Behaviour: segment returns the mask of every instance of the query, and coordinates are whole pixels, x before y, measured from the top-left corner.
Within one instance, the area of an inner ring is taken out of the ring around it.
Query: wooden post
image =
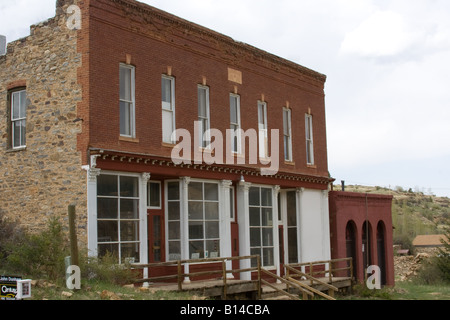
[[[178,284],[178,290],[181,291],[182,289],[182,274],[181,269],[182,271],[181,262],[182,261],[178,260],[177,265],[177,270],[178,276],[177,280]]]
[[[222,260],[222,264],[223,282],[223,300],[226,300],[227,298],[227,281],[226,264],[226,259],[224,259]]]
[[[78,248],[77,241],[76,226],[75,228],[76,222],[76,217],[75,206],[70,204],[68,208],[69,222],[70,243],[71,253],[71,264],[74,265],[79,266]]]
[[[258,300],[260,300],[262,295],[261,277],[261,262],[260,255],[257,255],[257,265],[258,283]]]

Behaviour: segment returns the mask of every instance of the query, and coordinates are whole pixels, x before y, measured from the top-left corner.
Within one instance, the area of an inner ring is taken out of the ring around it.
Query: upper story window
[[[259,152],[259,156],[260,158],[264,158],[268,157],[268,142],[267,119],[267,104],[264,102],[258,101],[258,128]]]
[[[291,110],[287,108],[283,108],[283,126],[284,148],[284,159],[287,161],[292,161],[292,145],[291,136],[292,138],[291,129]]]
[[[162,75],[162,136],[163,142],[172,144],[176,142],[172,138],[172,134],[175,129],[175,79],[172,77]]]
[[[240,128],[240,96],[235,94],[230,94],[230,129],[233,130],[233,137],[231,145],[231,148],[232,152],[236,153],[240,153],[241,148],[240,143],[241,143]]]
[[[199,142],[199,146],[203,148],[207,148],[210,144],[210,138],[208,134],[210,127],[210,110],[209,112],[210,107],[209,96],[209,87],[198,85],[198,120],[200,123]]]
[[[135,137],[135,68],[130,65],[120,64],[120,135],[128,137]]]
[[[312,115],[306,114],[305,116],[306,144],[306,148],[307,164],[310,165],[314,165],[314,158],[313,137],[313,130]]]
[[[11,145],[13,149],[22,148],[26,147],[26,90],[22,89],[11,93]]]

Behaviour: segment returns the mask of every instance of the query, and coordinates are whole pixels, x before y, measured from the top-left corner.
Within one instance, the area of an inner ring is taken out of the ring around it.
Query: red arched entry
[[[371,251],[372,253],[371,233],[372,235],[370,222],[366,221],[363,223],[362,230],[362,245],[363,263],[364,273],[368,266],[372,265]]]
[[[385,226],[383,222],[384,221],[379,221],[379,222],[377,226],[377,250],[378,266],[380,267],[381,273],[381,285],[385,285],[386,283],[386,260],[385,239]]]
[[[355,269],[357,265],[356,262],[356,227],[354,222],[350,220],[347,224],[346,229],[346,257],[352,257],[353,268]]]

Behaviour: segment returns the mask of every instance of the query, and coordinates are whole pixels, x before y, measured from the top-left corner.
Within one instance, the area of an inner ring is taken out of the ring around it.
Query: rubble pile
[[[396,278],[400,281],[406,281],[411,280],[412,277],[416,276],[418,271],[421,266],[421,264],[424,260],[429,258],[431,256],[427,253],[419,253],[415,256],[410,255],[406,256],[394,256],[394,265]]]

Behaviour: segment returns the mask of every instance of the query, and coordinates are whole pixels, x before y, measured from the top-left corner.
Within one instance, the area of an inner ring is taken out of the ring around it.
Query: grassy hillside
[[[416,235],[425,234],[440,234],[445,233],[445,228],[450,226],[450,198],[446,197],[437,197],[433,195],[427,195],[422,192],[411,190],[413,189],[406,190],[401,187],[397,187],[393,190],[387,188],[350,185],[345,187],[345,191],[367,193],[388,194],[393,195],[392,212],[392,218],[394,229],[394,242],[400,239],[412,241]],[[341,190],[341,186],[334,186],[334,190]]]

